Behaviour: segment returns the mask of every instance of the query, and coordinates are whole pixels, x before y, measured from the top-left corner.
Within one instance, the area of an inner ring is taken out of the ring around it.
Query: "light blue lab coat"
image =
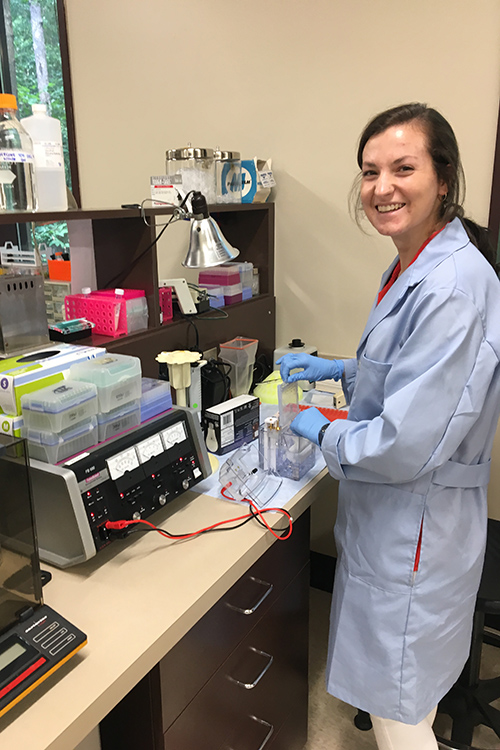
[[[373,306],[355,358],[346,361],[345,389],[350,405],[348,420],[336,420],[325,432],[322,448],[330,474],[340,480],[338,515],[335,530],[338,558],[332,605],[327,676],[327,691],[344,701],[373,714],[411,724],[421,722],[458,678],[469,653],[473,610],[484,558],[487,511],[486,497],[492,444],[500,409],[500,283],[490,265],[470,242],[461,222],[457,218],[430,242],[414,263],[400,276],[379,304]],[[414,565],[421,524],[422,540],[419,569],[414,575]],[[383,287],[394,267],[394,262],[381,281]]]

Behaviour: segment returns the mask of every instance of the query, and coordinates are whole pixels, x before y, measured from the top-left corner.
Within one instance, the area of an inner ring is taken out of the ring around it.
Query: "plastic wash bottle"
[[[47,211],[64,210],[68,209],[61,127],[59,120],[47,115],[46,104],[32,104],[33,115],[22,119],[21,123],[31,137],[33,142],[35,161],[35,173],[38,191],[38,209]]]

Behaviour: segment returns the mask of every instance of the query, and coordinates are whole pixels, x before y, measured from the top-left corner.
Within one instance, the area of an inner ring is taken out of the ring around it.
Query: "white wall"
[[[325,354],[352,355],[383,270],[395,253],[389,240],[361,234],[348,216],[346,197],[356,172],[355,143],[367,119],[382,109],[405,101],[422,100],[440,109],[453,125],[461,146],[468,185],[467,210],[480,222],[487,222],[500,86],[500,3],[496,0],[404,0],[308,0],[176,0],[66,0],[79,158],[84,206],[92,207],[114,206],[148,197],[150,174],[163,173],[165,150],[188,144],[240,150],[245,157],[272,157],[277,181],[276,279],[278,345],[298,335]],[[168,236],[162,251],[177,263],[179,253],[168,253]]]

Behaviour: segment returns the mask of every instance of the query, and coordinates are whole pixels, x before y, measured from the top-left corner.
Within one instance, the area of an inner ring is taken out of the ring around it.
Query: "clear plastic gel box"
[[[260,466],[265,470],[274,472],[279,476],[299,481],[314,465],[317,457],[317,450],[316,445],[307,439],[293,433],[290,426],[292,421],[299,412],[297,382],[285,384],[279,384],[278,389],[279,418],[268,418],[259,429],[259,458]]]
[[[98,407],[97,388],[94,384],[65,380],[25,395],[21,396],[21,404],[25,426],[29,429],[38,430],[46,430],[58,433],[95,415]]]
[[[98,392],[99,412],[108,412],[130,402],[141,398],[141,363],[139,358],[127,355],[113,354],[108,354],[97,359],[90,360],[73,365],[70,369],[70,379],[80,381],[94,383]]]

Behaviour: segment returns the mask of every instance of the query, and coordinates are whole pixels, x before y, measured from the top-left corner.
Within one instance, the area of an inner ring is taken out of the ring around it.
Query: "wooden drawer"
[[[260,750],[272,741],[286,721],[291,721],[297,734],[304,736],[304,711],[307,712],[308,689],[308,621],[309,565],[307,564],[246,637],[234,650],[196,697],[165,734],[164,750]]]
[[[276,541],[270,548],[190,631],[159,664],[160,675],[163,730],[167,730],[238,644],[242,641],[274,604],[286,587],[309,560],[309,512],[305,512],[295,523],[291,538],[285,542]]]

